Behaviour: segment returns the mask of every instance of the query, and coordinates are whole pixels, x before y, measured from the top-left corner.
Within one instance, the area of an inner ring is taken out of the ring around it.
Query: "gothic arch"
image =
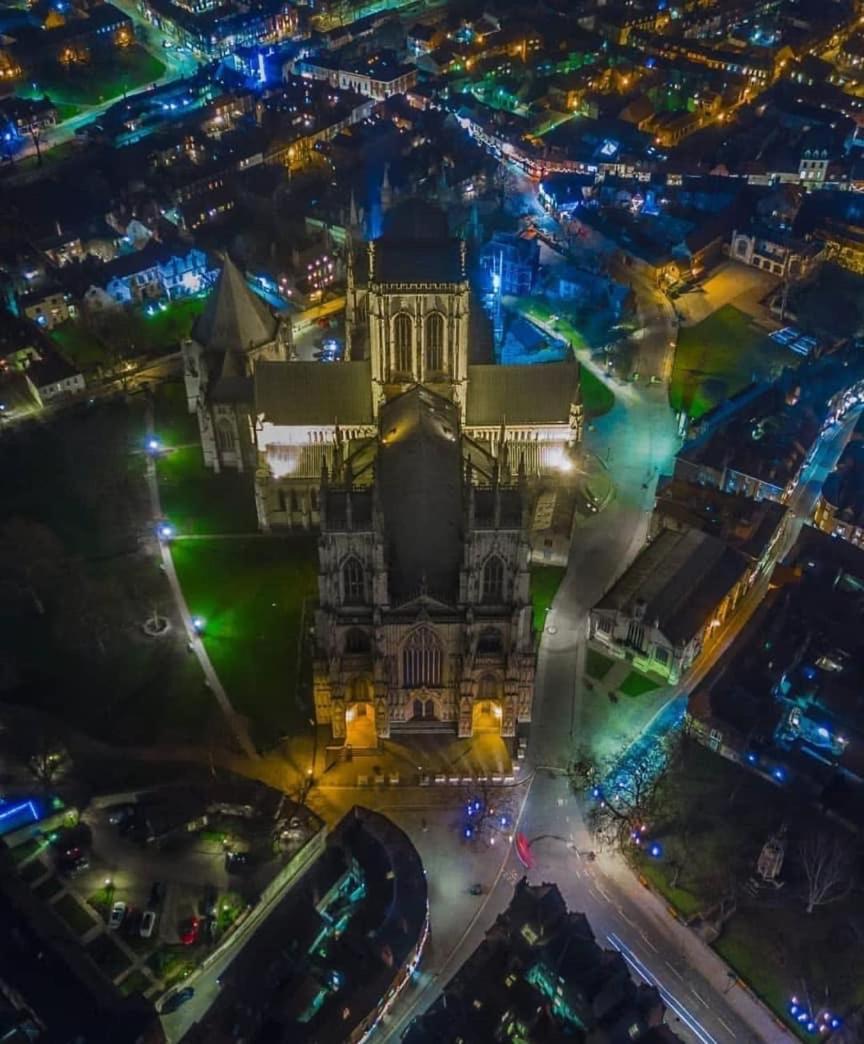
[[[236,447],[236,443],[233,423],[229,418],[223,417],[216,423],[216,439],[218,447],[221,451],[226,452],[234,451]]]
[[[422,688],[440,688],[442,684],[443,668],[443,649],[440,640],[430,627],[421,626],[409,634],[402,646],[402,678],[404,687],[411,689]]]
[[[392,320],[393,336],[393,370],[399,374],[411,374],[413,370],[413,319],[408,313],[403,311],[396,314]]]
[[[344,605],[365,605],[367,601],[365,568],[356,555],[350,555],[343,561],[341,569],[342,591],[342,600]]]
[[[445,348],[446,328],[445,318],[441,312],[435,310],[426,316],[424,327],[425,368],[427,373],[442,373],[447,369]]]
[[[502,604],[505,600],[505,580],[506,572],[504,562],[500,555],[492,553],[486,560],[483,566],[481,578],[481,601],[488,604]]]

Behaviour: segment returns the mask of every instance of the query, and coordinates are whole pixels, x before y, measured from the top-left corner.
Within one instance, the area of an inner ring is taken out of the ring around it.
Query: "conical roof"
[[[276,338],[278,321],[266,303],[250,289],[244,277],[235,264],[226,256],[221,273],[201,315],[196,320],[192,329],[192,337],[208,351],[231,353],[237,351],[241,352],[269,343]]]

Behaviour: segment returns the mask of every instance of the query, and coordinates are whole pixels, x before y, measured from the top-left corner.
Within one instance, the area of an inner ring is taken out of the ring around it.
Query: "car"
[[[226,868],[230,871],[240,870],[249,865],[249,857],[247,852],[241,851],[228,851],[225,856]]]
[[[198,942],[200,934],[202,919],[194,915],[188,922],[186,928],[180,933],[180,942],[185,946],[191,946]]]
[[[109,930],[118,930],[124,922],[127,912],[127,904],[119,899],[113,904],[109,918],[108,924]]]
[[[156,913],[152,910],[147,910],[142,914],[139,930],[140,937],[146,939],[152,936],[156,923]]]
[[[194,996],[195,992],[194,987],[189,986],[179,990],[172,994],[163,1002],[160,1010],[160,1014],[169,1014],[175,1011],[190,1000]]]
[[[208,885],[205,889],[202,906],[204,915],[208,917],[214,916],[218,899],[218,892],[214,885]]]
[[[135,805],[128,803],[112,805],[107,809],[108,813],[108,823],[113,826],[118,826],[124,823],[132,817],[135,813]]]
[[[164,897],[165,893],[165,886],[163,882],[157,881],[152,885],[148,902],[148,908],[152,909],[158,906]]]

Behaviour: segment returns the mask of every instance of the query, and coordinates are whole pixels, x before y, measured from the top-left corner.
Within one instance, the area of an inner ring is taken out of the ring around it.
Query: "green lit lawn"
[[[179,542],[174,545],[174,561],[190,612],[206,619],[205,644],[215,668],[236,710],[249,718],[254,736],[263,744],[305,728],[312,708],[300,707],[294,695],[298,690],[300,624],[306,602],[305,627],[312,625],[311,611],[317,596],[317,542],[313,535],[282,539],[251,538],[247,539]]]
[[[99,56],[86,65],[64,68],[58,63],[47,64],[36,76],[34,85],[18,92],[20,96],[27,96],[26,91],[41,97],[47,94],[54,102],[62,105],[81,106],[96,105],[120,96],[126,91],[134,90],[159,80],[165,73],[165,65],[138,44],[127,48],[116,48]]]
[[[159,487],[163,513],[174,524],[179,535],[200,535],[242,533],[252,533],[257,531],[252,475],[227,471],[217,475],[204,467],[200,445],[188,445],[167,453],[158,462]]]
[[[610,388],[584,365],[581,370],[581,388],[585,415],[589,420],[607,413],[614,405],[614,395]]]
[[[586,656],[586,664],[585,673],[597,680],[602,680],[607,675],[614,665],[616,661],[599,653],[596,649],[588,648]]]
[[[662,683],[637,672],[630,673],[624,681],[617,689],[622,695],[630,697],[637,697],[656,690],[661,687]]]
[[[189,336],[194,321],[203,309],[206,300],[204,296],[177,298],[167,304],[167,308],[158,310],[152,317],[145,314],[140,315],[140,332],[138,336],[141,349],[158,352],[179,348],[180,342]]]
[[[96,335],[79,322],[74,320],[68,320],[52,330],[50,335],[60,348],[61,353],[68,362],[84,371],[90,370],[100,365],[110,364],[110,353]]]
[[[154,413],[155,429],[165,447],[177,447],[199,442],[199,433],[197,415],[188,413],[186,392],[183,380],[178,380],[161,382],[154,390]]]
[[[748,316],[731,305],[726,305],[695,326],[680,328],[670,387],[670,403],[674,410],[685,410],[691,418],[696,419],[757,379],[777,373],[782,365],[795,365],[797,358],[793,353],[772,341],[763,330],[754,325]]]
[[[539,635],[544,630],[546,616],[566,571],[564,567],[554,566],[531,566],[531,594],[533,609],[533,622],[535,633]]]

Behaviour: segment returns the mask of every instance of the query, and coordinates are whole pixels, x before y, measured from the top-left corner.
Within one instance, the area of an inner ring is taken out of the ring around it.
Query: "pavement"
[[[716,267],[697,289],[681,294],[675,301],[675,308],[680,316],[682,326],[690,326],[700,322],[724,305],[732,305],[752,317],[766,321],[766,312],[761,302],[780,282],[779,278],[769,273],[736,261],[728,261]],[[766,324],[772,327],[780,325],[772,321]]]

